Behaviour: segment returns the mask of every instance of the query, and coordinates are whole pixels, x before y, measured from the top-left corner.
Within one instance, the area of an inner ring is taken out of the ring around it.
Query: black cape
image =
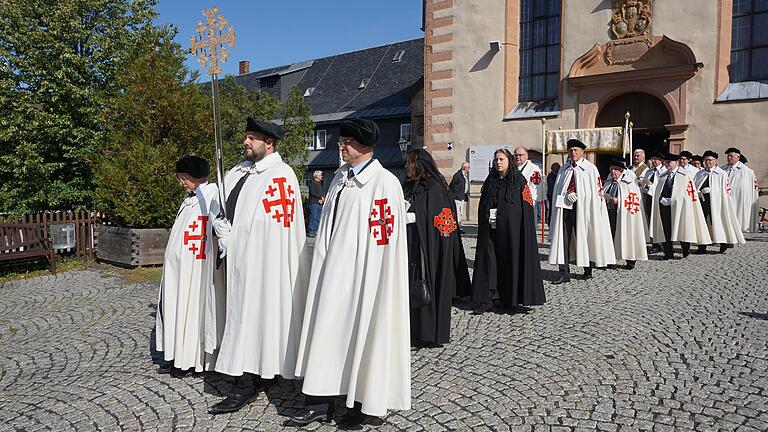
[[[541,272],[536,233],[536,219],[526,179],[517,172],[510,173],[505,179],[493,171],[486,179],[482,187],[478,216],[478,235],[472,287],[472,301],[479,310],[488,310],[491,306],[491,292],[496,291],[503,305],[507,307],[515,307],[519,305],[541,305],[546,301]],[[489,222],[490,208],[497,208],[496,229],[492,229]]]
[[[409,224],[409,276],[412,280],[420,276],[421,262],[420,252],[424,253],[427,284],[432,295],[432,303],[417,309],[411,309],[411,338],[413,344],[443,344],[449,342],[452,298],[456,296],[468,296],[470,292],[470,280],[465,256],[456,218],[455,201],[448,196],[447,188],[433,177],[421,182],[405,182],[405,196],[411,204],[409,211],[415,213],[416,222]]]

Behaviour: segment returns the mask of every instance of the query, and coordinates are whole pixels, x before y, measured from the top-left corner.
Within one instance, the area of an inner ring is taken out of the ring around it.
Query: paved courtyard
[[[683,261],[652,261],[639,263],[635,271],[612,270],[596,271],[594,279],[561,286],[546,285],[548,303],[525,314],[488,313],[474,316],[465,304],[454,308],[452,342],[443,348],[414,351],[412,357],[413,410],[391,413],[377,429],[387,430],[553,430],[726,430],[767,431],[768,421],[768,238],[760,237],[723,255],[692,256]],[[67,430],[282,430],[283,415],[294,413],[302,404],[299,383],[282,381],[237,414],[212,417],[206,411],[227,389],[229,383],[212,373],[178,379],[156,374],[156,355],[150,342],[157,292],[157,282],[129,283],[103,265],[0,286],[0,431]],[[464,240],[470,262],[474,254],[472,235]],[[555,268],[543,263],[547,280],[552,278]],[[333,430],[334,426],[314,424],[310,429]]]

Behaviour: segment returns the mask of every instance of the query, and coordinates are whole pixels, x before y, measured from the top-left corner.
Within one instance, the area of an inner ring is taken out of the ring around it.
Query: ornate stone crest
[[[613,0],[613,17],[610,25],[612,38],[615,39],[622,39],[647,35],[651,33],[652,23],[652,12],[653,0]]]

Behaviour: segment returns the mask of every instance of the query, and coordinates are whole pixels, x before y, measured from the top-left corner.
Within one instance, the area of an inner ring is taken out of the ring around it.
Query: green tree
[[[173,39],[175,31],[165,27],[142,41],[143,46],[137,48],[125,68],[116,78],[122,90],[104,115],[109,126],[107,137],[96,159],[95,178],[96,187],[95,195],[99,209],[107,213],[110,218],[120,224],[133,227],[171,227],[184,192],[177,182],[174,170],[176,160],[187,154],[197,154],[213,162],[212,127],[209,101],[200,92],[196,75],[191,75],[184,65],[186,53]]]
[[[300,182],[302,180],[307,167],[307,163],[310,151],[307,144],[307,138],[313,130],[315,125],[311,118],[311,109],[305,102],[302,94],[298,87],[294,85],[291,89],[287,98],[281,105],[279,111],[279,116],[282,120],[285,131],[285,137],[283,141],[278,143],[278,150],[281,156],[293,169]]]
[[[29,0],[19,1],[0,0],[0,211],[27,211],[54,208],[83,208],[92,205],[92,189],[91,160],[103,142],[106,128],[102,112],[119,90],[116,74],[121,69],[139,34],[151,30],[156,0],[88,0],[66,1]]]

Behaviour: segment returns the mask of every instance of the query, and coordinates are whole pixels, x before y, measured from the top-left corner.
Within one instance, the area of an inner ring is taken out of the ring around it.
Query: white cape
[[[733,167],[726,165],[721,168],[728,174],[728,176],[732,190],[731,199],[738,219],[741,227],[744,232],[758,232],[758,214],[759,208],[758,201],[759,195],[757,179],[752,169],[738,161]]]
[[[158,302],[155,339],[156,349],[163,352],[164,361],[173,361],[175,367],[185,370],[191,368],[198,372],[211,369],[215,351],[218,346],[223,329],[223,307],[224,287],[219,272],[215,271],[217,249],[210,221],[219,211],[218,190],[215,184],[204,183],[197,188],[194,195],[184,199],[170,233],[164,256],[163,272]]]
[[[727,175],[721,168],[715,167],[709,172],[703,169],[698,172],[695,181],[696,187],[700,190],[705,181],[709,178],[709,186],[710,192],[708,195],[710,210],[710,218],[708,222],[711,239],[714,243],[729,244],[746,243],[739,222],[732,204],[730,195],[732,191]],[[705,194],[701,194],[702,198]]]
[[[356,401],[362,403],[362,413],[383,417],[389,409],[410,410],[410,315],[408,295],[406,216],[405,203],[401,186],[398,179],[374,160],[352,179],[347,179],[348,165],[344,165],[336,172],[323,209],[316,240],[296,375],[304,377],[302,393],[318,396],[346,395],[346,407],[352,407]]]
[[[614,246],[617,259],[640,261],[647,260],[646,240],[648,236],[648,230],[644,211],[643,196],[637,183],[633,170],[625,170],[618,180],[619,188],[617,211],[616,230],[614,238]]]
[[[571,249],[570,258],[575,257],[576,265],[582,267],[588,267],[592,261],[598,267],[603,267],[616,262],[607,209],[602,196],[602,183],[597,169],[594,164],[585,159],[581,159],[577,167],[576,181],[577,205],[576,241],[570,241]],[[563,199],[558,197],[567,195],[568,185],[575,169],[570,164],[566,164],[558,173],[553,194],[555,204],[552,208],[550,227],[550,247],[549,264],[565,264],[564,248],[563,209],[557,205],[558,201]]]
[[[660,199],[662,191],[669,175],[675,175],[671,197],[671,219],[672,225],[670,242],[685,242],[706,245],[712,243],[704,216],[696,187],[685,170],[666,171],[659,177],[653,200],[651,234],[655,242],[662,242],[666,241],[661,220]]]
[[[528,186],[532,196],[535,201],[542,202],[546,196],[546,184],[542,173],[538,166],[528,160],[523,166],[519,168],[521,172],[528,182]]]
[[[309,256],[306,249],[304,219],[298,182],[292,168],[283,162],[279,154],[273,153],[256,163],[245,162],[232,169],[226,176],[227,196],[246,172],[251,172],[239,194],[226,254],[227,284],[227,312],[225,330],[215,370],[231,376],[241,376],[245,371],[269,379],[277,375],[290,379],[294,376],[309,265]]]

